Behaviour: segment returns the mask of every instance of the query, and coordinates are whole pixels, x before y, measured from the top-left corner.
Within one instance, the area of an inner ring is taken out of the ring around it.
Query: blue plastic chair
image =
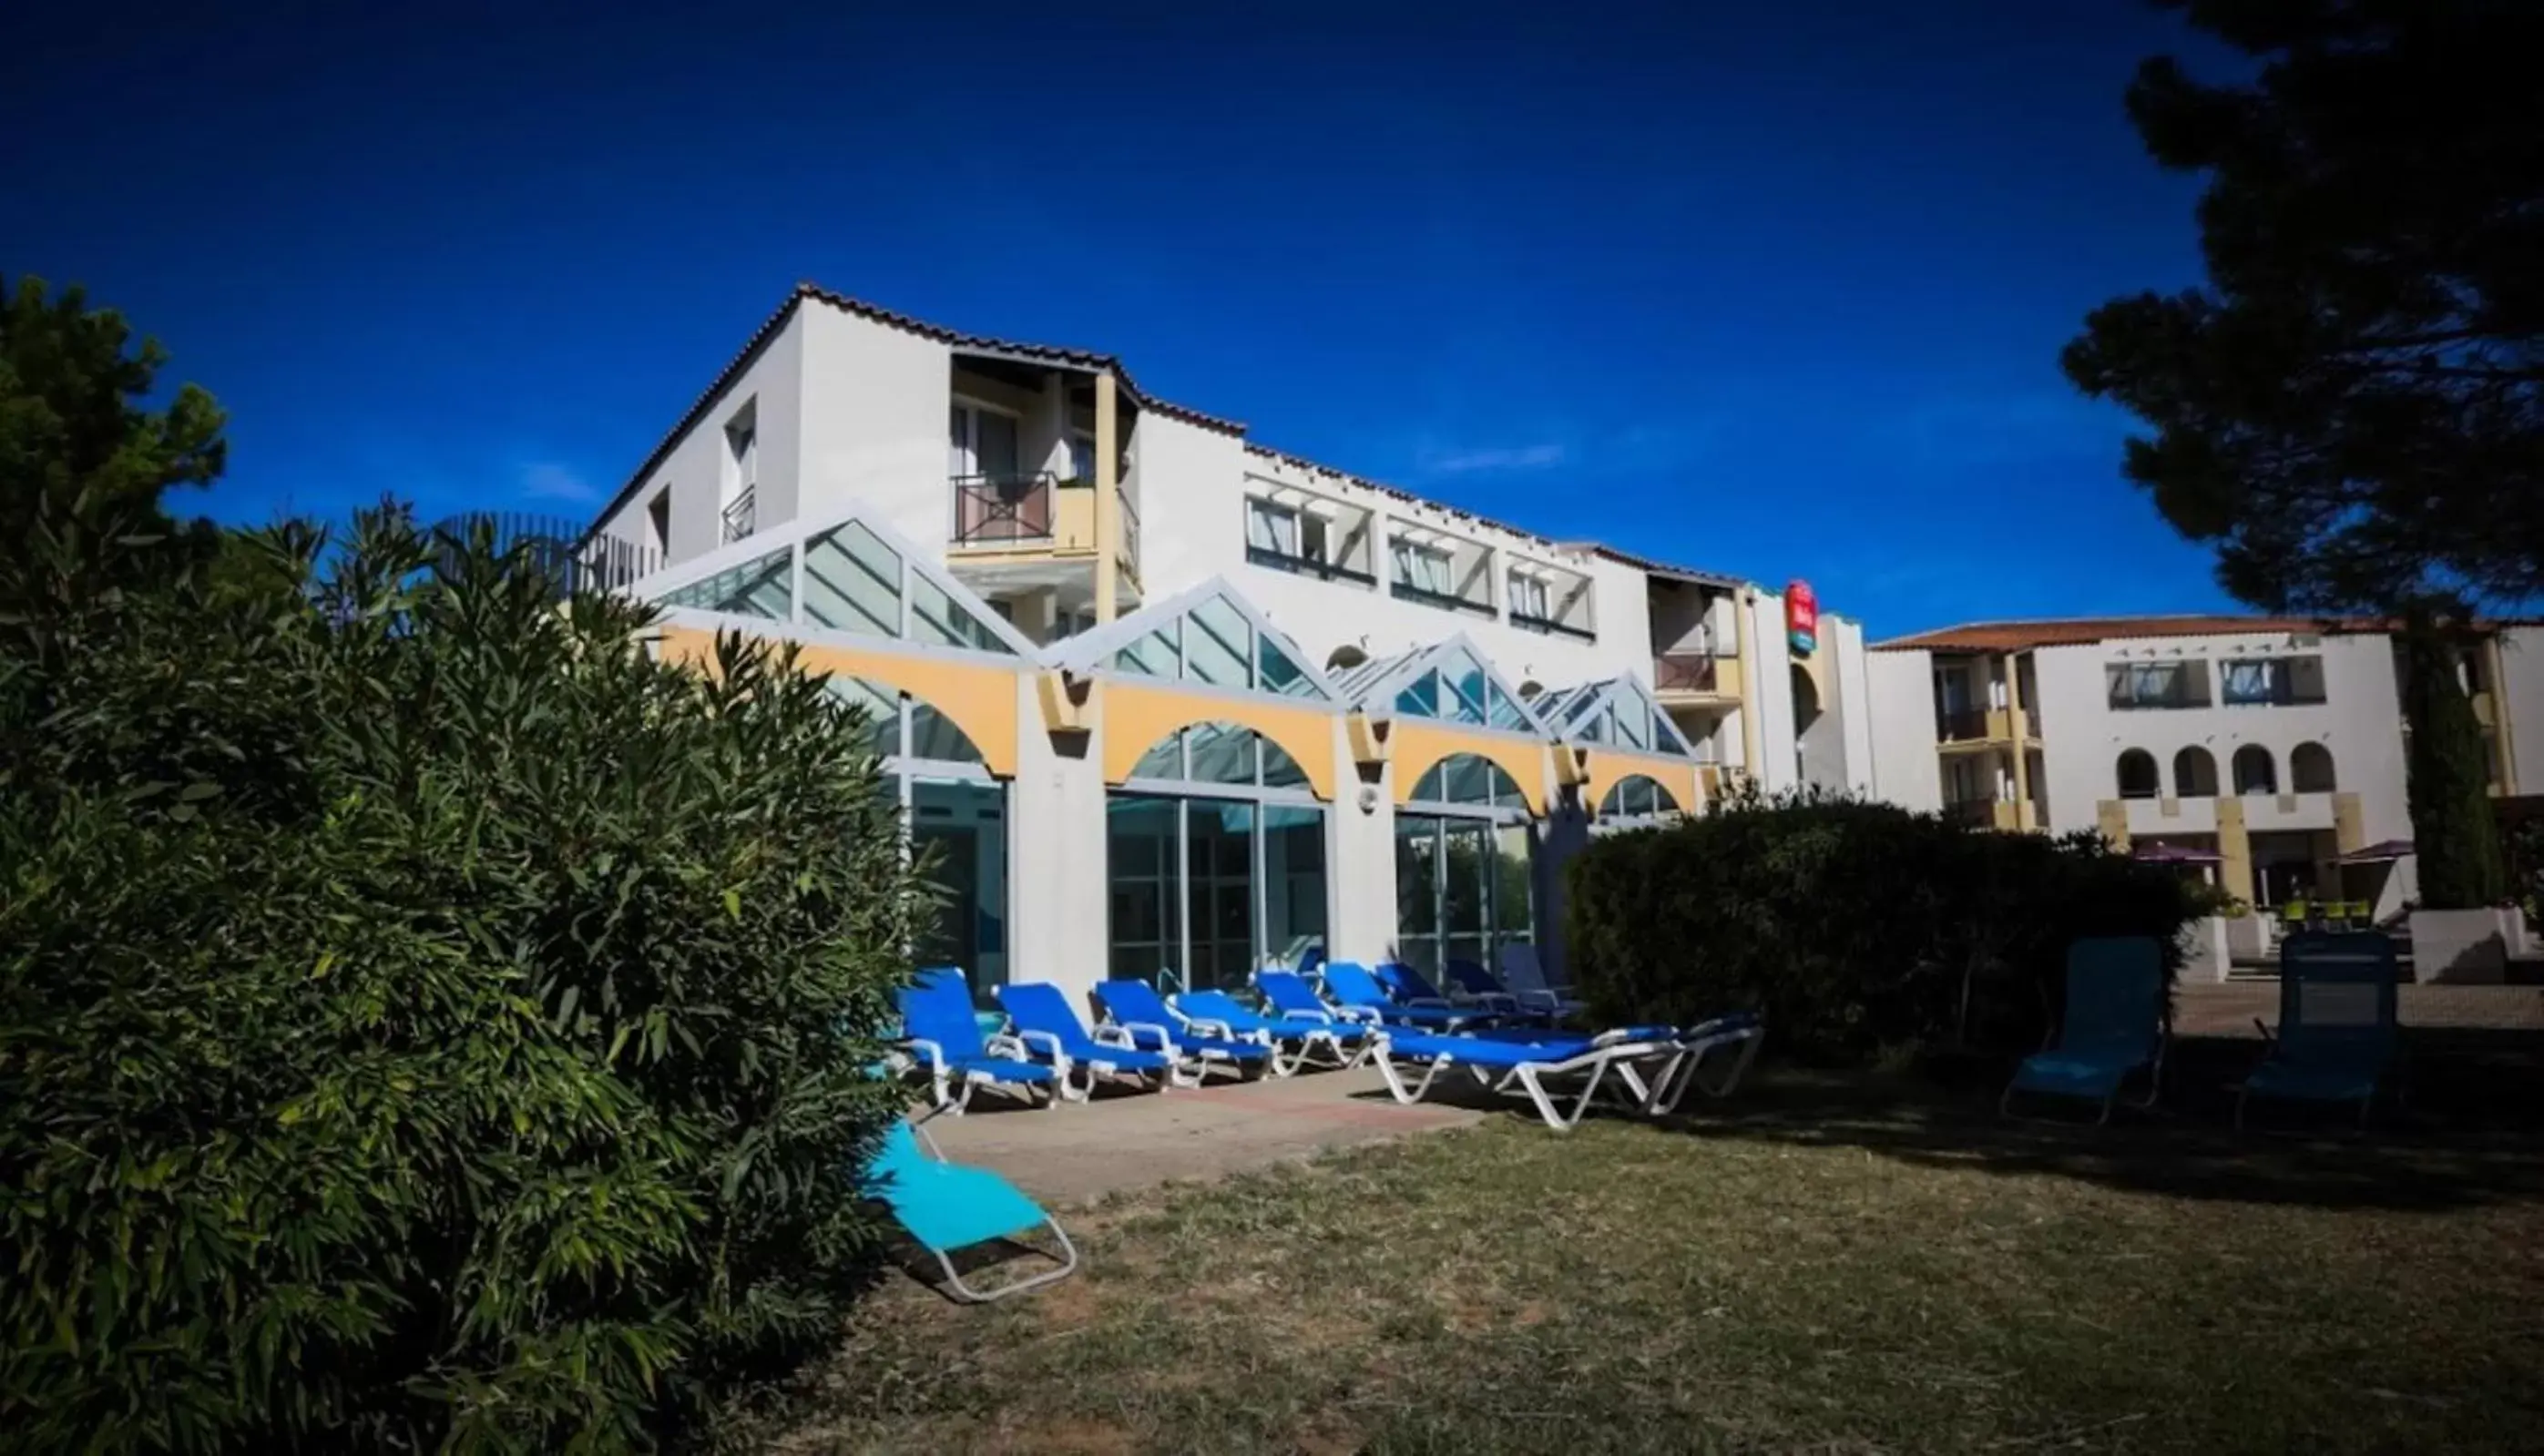
[[[2164,986],[2160,945],[2151,938],[2081,939],[2069,947],[2066,971],[2066,1004],[2053,1046],[2025,1059],[2000,1101],[2000,1114],[2009,1114],[2017,1093],[2090,1100],[2102,1104],[2098,1125],[2107,1122],[2127,1078],[2143,1069],[2148,1073],[2148,1091],[2140,1107],[2152,1107],[2157,1099],[2166,1044]]]
[[[905,1230],[939,1263],[954,1293],[964,1300],[982,1302],[1002,1298],[1062,1279],[1076,1269],[1077,1253],[1059,1223],[1028,1196],[994,1172],[945,1162],[907,1120],[895,1120],[860,1179],[860,1192],[889,1206]],[[950,1255],[994,1240],[1009,1239],[1046,1226],[1060,1243],[1062,1267],[988,1290],[975,1289],[963,1280]]]
[[[1021,1040],[1002,1035],[983,1036],[962,971],[951,966],[920,970],[914,982],[897,993],[908,1049],[930,1074],[935,1106],[962,1113],[977,1086],[990,1085],[1012,1091],[1030,1101],[1036,1087],[1044,1092],[1047,1106],[1057,1106],[1058,1081],[1052,1068],[1034,1063]]]
[[[1134,1045],[1160,1052],[1176,1060],[1185,1085],[1200,1085],[1213,1070],[1242,1079],[1266,1067],[1274,1059],[1271,1047],[1226,1035],[1216,1035],[1188,1024],[1151,984],[1142,981],[1119,979],[1099,983],[1092,993],[1106,1020],[1097,1035],[1116,1032]]]
[[[1246,1007],[1225,992],[1207,990],[1182,993],[1169,999],[1168,1006],[1196,1032],[1265,1046],[1271,1053],[1269,1065],[1275,1076],[1287,1077],[1309,1065],[1327,1062],[1339,1070],[1356,1066],[1366,1059],[1380,1038],[1374,1029],[1362,1023],[1327,1020],[1316,1021],[1270,1017]]]
[[[2280,1020],[2266,1056],[2239,1090],[2235,1125],[2243,1127],[2248,1100],[2258,1097],[2333,1103],[2357,1102],[2362,1127],[2399,1049],[2398,959],[2391,938],[2381,934],[2305,932],[2290,936],[2281,948]]]
[[[1375,973],[1356,962],[1334,961],[1325,965],[1322,979],[1325,990],[1340,1006],[1369,1012],[1386,1024],[1453,1033],[1463,1028],[1483,1025],[1494,1019],[1492,1014],[1481,1010],[1453,1008],[1444,999],[1425,998],[1419,1003],[1400,1001],[1391,994]]]
[[[1091,1035],[1058,987],[1043,983],[1013,983],[997,987],[994,994],[1013,1025],[1015,1035],[1030,1053],[1043,1057],[1056,1073],[1062,1098],[1079,1103],[1089,1100],[1099,1077],[1124,1077],[1147,1087],[1153,1078],[1158,1090],[1178,1075],[1174,1059],[1160,1052],[1139,1049],[1124,1038],[1108,1038],[1100,1033]],[[1078,1075],[1076,1085],[1072,1084],[1073,1071]]]

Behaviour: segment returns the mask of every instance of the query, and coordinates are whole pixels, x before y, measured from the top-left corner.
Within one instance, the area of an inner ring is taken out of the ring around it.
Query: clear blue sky
[[[274,21],[108,18],[106,5],[46,7],[0,53],[0,269],[81,281],[174,350],[174,376],[209,387],[231,412],[231,470],[201,507],[230,520],[331,512],[394,492],[429,511],[503,505],[584,515],[617,484],[794,281],[804,278],[961,329],[1118,352],[1157,394],[1248,422],[1254,439],[1542,530],[1779,582],[1799,575],[1879,637],[1977,617],[2216,609],[2207,553],[2178,540],[2116,470],[2126,420],[2072,393],[2054,356],[2107,295],[2196,278],[2191,182],[2156,172],[2125,122],[2119,93],[2142,54],[2205,53],[2172,17],[2130,0],[1459,5],[830,4],[783,10],[723,4],[696,20],[629,4],[465,28],[394,6],[277,6]]]

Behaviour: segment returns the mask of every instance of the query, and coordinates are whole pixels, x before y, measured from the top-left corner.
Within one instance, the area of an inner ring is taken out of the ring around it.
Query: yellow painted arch
[[[904,692],[935,709],[958,727],[980,751],[985,766],[994,776],[1012,777],[1016,769],[1018,746],[1018,678],[1028,665],[1020,661],[1014,668],[875,650],[797,644],[799,668],[815,676],[852,676]],[[714,669],[714,633],[676,626],[662,629],[662,660]]]
[[[1546,745],[1540,741],[1462,729],[1458,727],[1400,717],[1393,719],[1390,738],[1396,804],[1407,804],[1422,775],[1443,760],[1462,753],[1484,758],[1502,768],[1518,785],[1533,815],[1543,818],[1547,813],[1549,765]]]
[[[1693,812],[1703,804],[1698,765],[1686,759],[1641,753],[1603,745],[1590,748],[1590,770],[1581,804],[1593,817],[1611,790],[1628,778],[1642,777],[1655,781],[1669,793],[1682,811]]]
[[[1230,723],[1249,728],[1277,744],[1299,764],[1316,798],[1329,802],[1334,798],[1336,749],[1331,713],[1270,700],[1240,700],[1183,692],[1165,684],[1152,685],[1115,678],[1100,685],[1104,777],[1111,786],[1123,783],[1147,751],[1176,729],[1208,723]]]

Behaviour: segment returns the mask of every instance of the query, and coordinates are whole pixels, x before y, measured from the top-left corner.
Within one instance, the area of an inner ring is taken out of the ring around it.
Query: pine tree
[[[2421,904],[2429,909],[2477,909],[2500,903],[2507,897],[2507,878],[2489,789],[2489,766],[2481,728],[2456,672],[2457,636],[2422,615],[2409,623],[2402,642],[2405,654],[2404,711],[2411,728],[2407,757],[2407,784],[2418,864]]]

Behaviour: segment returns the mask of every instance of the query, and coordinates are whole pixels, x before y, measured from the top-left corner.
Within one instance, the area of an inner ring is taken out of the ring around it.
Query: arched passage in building
[[[1254,967],[1273,958],[1295,963],[1302,951],[1323,949],[1328,923],[1325,812],[1303,766],[1277,742],[1237,723],[1206,722],[1173,729],[1145,750],[1122,785],[1107,794],[1108,974],[1182,988],[1241,988]]]
[[[1394,817],[1398,957],[1436,976],[1449,959],[1466,959],[1487,967],[1496,964],[1503,946],[1534,942],[1533,867],[1538,836],[1522,787],[1499,764],[1475,754],[1452,754],[1423,773]]]

